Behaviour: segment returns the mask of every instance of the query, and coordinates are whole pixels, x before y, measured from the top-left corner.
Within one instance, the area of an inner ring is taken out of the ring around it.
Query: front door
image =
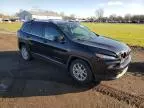
[[[59,36],[63,36],[65,35],[54,25],[50,24],[46,24],[44,28],[45,28],[44,31],[45,42],[46,42],[45,44],[47,45],[45,53],[45,56],[49,56],[52,60],[65,64],[66,64],[66,62],[68,58],[69,54],[68,53],[69,49],[68,45],[69,46],[67,41],[65,37],[64,37],[65,39],[65,41],[64,42],[60,42],[56,40]]]

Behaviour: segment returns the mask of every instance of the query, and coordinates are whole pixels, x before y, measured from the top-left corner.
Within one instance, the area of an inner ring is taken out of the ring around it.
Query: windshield
[[[67,23],[63,24],[58,24],[58,25],[62,30],[63,32],[67,34],[73,39],[83,39],[83,40],[87,39],[91,39],[96,38],[97,35],[88,29],[88,28],[77,23]]]

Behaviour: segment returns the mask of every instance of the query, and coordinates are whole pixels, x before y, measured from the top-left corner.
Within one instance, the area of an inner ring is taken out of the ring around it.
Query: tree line
[[[115,14],[110,15],[109,17],[105,17],[103,16],[104,14],[104,10],[103,9],[99,9],[95,11],[95,17],[88,18],[91,20],[89,21],[96,22],[103,22],[118,23],[144,23],[144,15],[134,15],[126,14],[123,18],[122,16],[118,16]]]
[[[115,14],[113,14],[108,17],[104,17],[104,10],[102,9],[97,9],[95,12],[95,16],[86,18],[82,18],[82,21],[87,22],[96,22],[111,23],[144,23],[144,15],[134,15],[126,14],[123,18],[122,16],[118,16]],[[60,15],[64,18],[62,19],[75,20],[76,20],[76,18],[74,14],[69,15],[71,16],[66,16],[63,11]]]
[[[89,18],[89,20],[87,21],[93,22],[97,22],[112,23],[144,23],[144,15],[132,15],[128,14],[123,17],[121,16],[117,16],[114,14],[112,15],[111,15],[108,17],[98,17],[100,18],[93,17]]]

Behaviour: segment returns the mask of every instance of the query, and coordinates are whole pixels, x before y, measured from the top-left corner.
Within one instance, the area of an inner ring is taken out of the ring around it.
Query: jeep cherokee
[[[125,44],[109,38],[102,36],[99,35],[91,31],[86,27],[76,22],[73,22],[61,20],[46,20],[48,21],[40,20],[30,20],[32,21],[25,22],[17,33],[18,37],[18,44],[22,58],[27,61],[32,59],[31,58],[35,55],[36,55],[48,60],[62,65],[66,67],[70,73],[73,78],[78,82],[82,84],[85,84],[90,82],[93,80],[107,80],[119,78],[125,74],[128,68],[128,66],[131,60],[131,54],[130,56],[131,49]]]

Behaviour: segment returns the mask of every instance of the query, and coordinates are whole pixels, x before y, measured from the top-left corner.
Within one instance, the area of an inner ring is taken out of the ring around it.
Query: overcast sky
[[[3,13],[10,14],[14,14],[14,13],[19,11],[19,9],[22,9],[29,10],[33,8],[37,8],[47,10],[51,10],[59,12],[64,12],[68,15],[73,13],[74,14],[78,16],[84,17],[93,16],[95,15],[95,10],[100,8],[104,9],[104,16],[108,16],[112,14],[120,15],[124,16],[125,14],[129,13],[133,15],[134,14],[144,14],[144,0],[0,0],[0,13],[5,12]]]

